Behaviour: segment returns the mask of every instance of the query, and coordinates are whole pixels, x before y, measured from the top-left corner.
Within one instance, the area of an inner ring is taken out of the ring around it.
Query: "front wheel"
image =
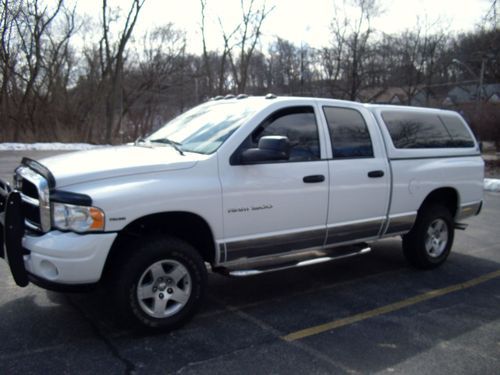
[[[409,263],[418,268],[425,269],[430,269],[435,268],[444,263],[450,253],[454,237],[454,227],[452,217],[448,209],[440,205],[432,205],[423,208],[419,213],[415,224],[411,231],[403,237],[403,248],[404,254]]]
[[[201,303],[207,281],[207,274],[205,265],[199,253],[188,243],[172,237],[157,237],[155,238],[145,238],[130,258],[126,260],[116,274],[114,292],[120,311],[125,313],[126,317],[145,327],[164,330],[170,330],[183,324],[193,315]]]

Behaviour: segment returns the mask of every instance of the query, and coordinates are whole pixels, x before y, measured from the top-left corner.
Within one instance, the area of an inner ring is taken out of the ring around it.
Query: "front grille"
[[[48,184],[45,178],[27,166],[22,166],[16,169],[16,173],[14,179],[17,189],[21,192],[22,202],[22,207],[25,218],[25,224],[28,229],[40,232],[46,232],[50,230],[50,212],[49,191]]]
[[[23,202],[22,204],[23,212],[25,219],[29,221],[30,224],[36,226],[36,227],[41,228],[40,219],[40,211],[39,207]]]
[[[25,179],[22,182],[21,190],[22,194],[35,199],[38,199],[38,190],[36,186],[31,182]]]

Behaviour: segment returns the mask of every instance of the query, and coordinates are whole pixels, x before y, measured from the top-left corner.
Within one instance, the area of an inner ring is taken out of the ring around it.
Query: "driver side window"
[[[261,137],[266,136],[284,136],[288,137],[290,144],[290,162],[311,161],[320,159],[320,151],[318,129],[313,107],[305,106],[286,108],[275,112],[271,115],[259,125],[245,142],[245,148],[256,148]]]

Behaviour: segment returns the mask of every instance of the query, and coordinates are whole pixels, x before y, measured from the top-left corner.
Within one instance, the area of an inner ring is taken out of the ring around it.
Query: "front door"
[[[261,136],[278,135],[288,137],[291,145],[289,160],[280,162],[263,162],[251,165],[241,165],[237,161],[220,169],[220,174],[223,193],[223,215],[226,255],[222,262],[244,262],[247,258],[263,257],[300,249],[322,246],[325,240],[328,196],[328,160],[321,160],[320,139],[314,106],[295,106],[276,111],[266,118],[245,140],[235,153],[250,148],[256,148]]]

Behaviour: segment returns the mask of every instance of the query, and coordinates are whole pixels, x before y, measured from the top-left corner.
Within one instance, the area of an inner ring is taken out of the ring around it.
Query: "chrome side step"
[[[258,267],[247,269],[242,269],[232,270],[224,268],[215,269],[215,271],[234,277],[245,277],[257,275],[265,273],[274,272],[294,268],[318,264],[364,254],[369,253],[372,249],[366,245],[358,248],[354,251],[337,255],[333,254],[329,256],[325,256],[321,257],[298,261],[292,263],[280,264],[264,267]]]

